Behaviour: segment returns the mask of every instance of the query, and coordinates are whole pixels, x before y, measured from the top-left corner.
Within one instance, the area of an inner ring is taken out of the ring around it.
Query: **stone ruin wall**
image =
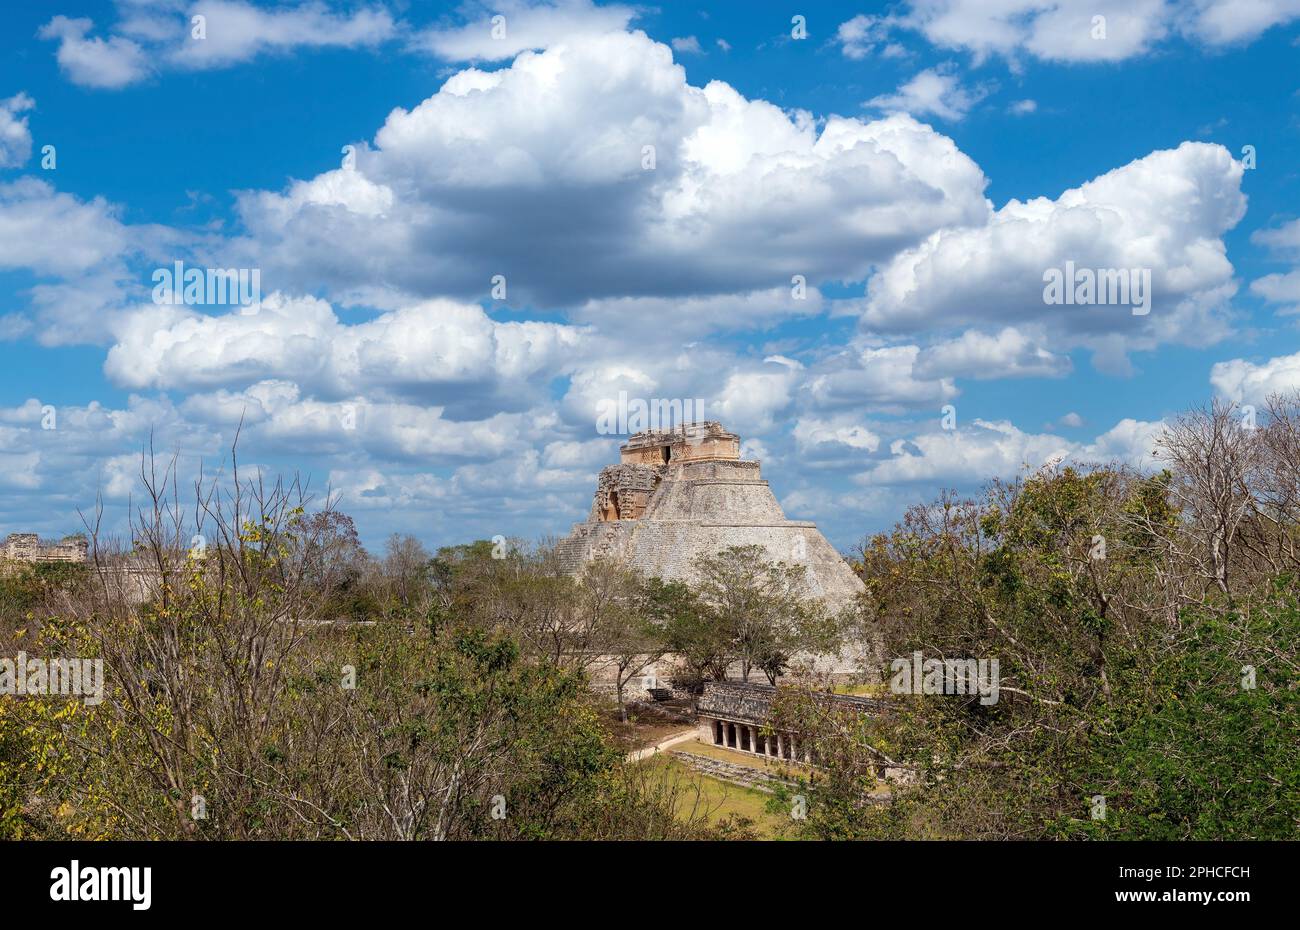
[[[0,558],[16,561],[31,562],[61,562],[84,563],[88,561],[88,543],[84,539],[77,537],[66,537],[57,543],[48,544],[42,543],[38,535],[29,533],[14,533],[8,535],[0,546]]]

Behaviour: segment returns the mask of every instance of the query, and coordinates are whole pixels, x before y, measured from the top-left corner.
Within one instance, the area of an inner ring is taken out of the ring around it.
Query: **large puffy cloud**
[[[803,366],[794,360],[779,356],[771,356],[765,359],[761,367],[743,369],[732,372],[721,387],[716,405],[722,419],[734,429],[746,432],[751,435],[764,433],[773,428],[779,415],[789,406]]]
[[[247,254],[284,288],[323,282],[341,292],[380,277],[411,293],[485,297],[494,275],[505,275],[511,299],[561,305],[612,297],[707,295],[790,287],[793,278],[861,280],[872,266],[944,225],[982,223],[988,215],[983,172],[946,137],[904,115],[870,122],[831,117],[820,130],[808,112],[787,113],[765,101],[747,99],[722,82],[692,88],[669,48],[638,33],[612,33],[523,53],[507,69],[461,71],[415,109],[395,109],[370,145],[357,152],[355,165],[292,185],[282,193],[245,193],[240,202]]]
[[[117,327],[117,341],[108,354],[104,370],[115,382],[133,388],[201,388],[275,379],[288,380],[335,397],[365,391],[432,398],[450,393],[467,399],[478,388],[496,393],[496,403],[509,403],[502,391],[520,387],[535,376],[549,377],[565,367],[582,346],[583,329],[544,322],[495,322],[480,307],[441,300],[423,302],[352,325],[341,322],[329,304],[316,298],[288,298],[276,292],[257,305],[220,315],[206,315],[184,307],[148,306],[124,318]]]
[[[1242,218],[1247,201],[1240,189],[1242,166],[1221,146],[1186,142],[1176,149],[1156,152],[1065,192],[1058,199],[1011,200],[985,224],[940,230],[916,247],[903,252],[872,278],[862,324],[877,330],[914,331],[936,326],[1006,322],[1047,327],[1070,343],[1105,351],[1114,347],[1107,337],[1123,336],[1125,349],[1144,349],[1168,341],[1205,345],[1227,333],[1225,302],[1237,289],[1222,236]],[[1129,306],[1066,306],[1045,304],[1045,272],[1065,268],[1068,261],[1079,269],[1150,269],[1151,301],[1148,315],[1134,315]]]
[[[630,405],[639,400],[656,409],[662,401],[681,405],[670,409],[674,418],[684,411],[691,420],[719,420],[748,439],[782,427],[784,415],[796,404],[795,394],[808,374],[801,362],[776,354],[759,360],[739,358],[716,347],[686,346],[675,352],[647,353],[636,351],[636,338],[623,347],[606,341],[597,357],[580,361],[570,379],[569,388],[559,408],[566,422],[581,435],[613,425],[607,413],[622,399]]]

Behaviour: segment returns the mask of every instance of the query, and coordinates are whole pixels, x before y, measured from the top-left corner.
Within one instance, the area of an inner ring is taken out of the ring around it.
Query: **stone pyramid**
[[[773,560],[806,567],[810,591],[835,609],[847,606],[865,586],[812,522],[787,520],[767,481],[761,479],[759,462],[740,460],[740,437],[711,421],[636,433],[620,448],[621,463],[603,468],[587,521],[575,524],[570,535],[560,543],[559,555],[569,569],[577,571],[585,561],[601,558],[622,560],[645,575],[690,582],[699,560],[732,546],[761,545]]]

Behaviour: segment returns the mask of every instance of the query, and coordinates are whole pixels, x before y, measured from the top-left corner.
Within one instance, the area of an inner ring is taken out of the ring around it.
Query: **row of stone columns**
[[[722,720],[713,720],[713,740],[715,745],[773,758],[809,762],[808,753],[793,735],[777,732],[765,735],[759,727]]]

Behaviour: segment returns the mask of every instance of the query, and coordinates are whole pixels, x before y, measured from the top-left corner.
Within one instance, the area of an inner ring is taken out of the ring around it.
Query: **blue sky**
[[[1300,24],[1300,0],[1013,0],[997,8],[970,0],[837,4],[352,3],[122,2],[36,4],[5,11],[0,54],[0,532],[71,533],[98,492],[120,530],[143,443],[178,451],[185,474],[218,465],[242,415],[241,459],[333,487],[370,545],[403,531],[434,545],[499,534],[529,538],[563,533],[587,511],[598,468],[616,460],[619,439],[596,432],[595,407],[616,396],[704,399],[707,415],[741,434],[791,517],[815,519],[842,550],[897,519],[907,505],[1059,458],[1150,464],[1163,420],[1214,396],[1249,405],[1300,386]],[[1151,309],[1044,304],[1042,274],[1069,261],[1082,268],[1149,272]],[[252,307],[156,304],[152,275],[180,260],[192,268],[258,269],[263,301]],[[504,301],[490,294],[495,274],[508,283]],[[956,429],[943,428],[943,406],[955,407]]]

